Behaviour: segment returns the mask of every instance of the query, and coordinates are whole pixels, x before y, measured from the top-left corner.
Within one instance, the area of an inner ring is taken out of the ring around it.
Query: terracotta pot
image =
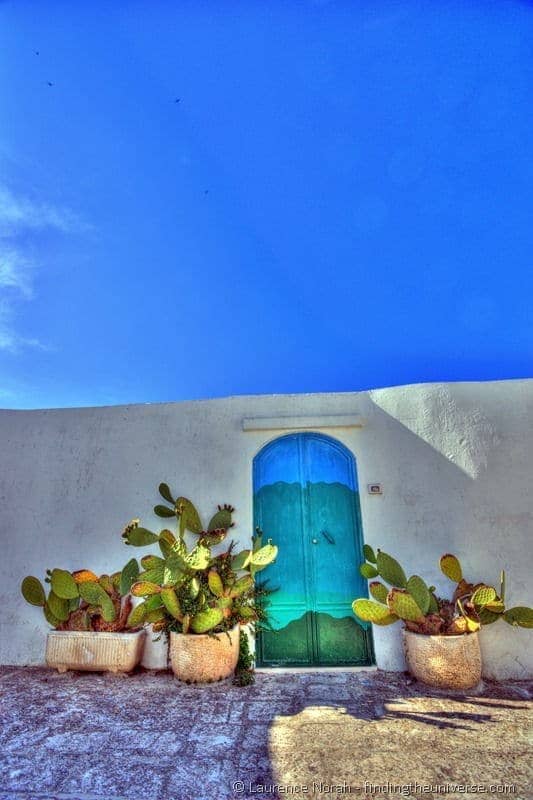
[[[170,633],[170,658],[172,670],[177,678],[183,681],[192,683],[201,682],[214,682],[231,676],[236,668],[239,652],[239,624],[227,632],[212,635],[206,634],[192,634]]]
[[[88,671],[128,672],[134,669],[141,659],[144,641],[145,632],[142,630],[135,632],[56,631],[49,632],[47,637],[46,656],[46,663],[60,672],[65,672],[69,669]]]
[[[424,635],[404,630],[404,650],[408,669],[417,680],[434,687],[454,689],[467,689],[476,686],[481,678],[481,652],[477,632],[452,636]]]

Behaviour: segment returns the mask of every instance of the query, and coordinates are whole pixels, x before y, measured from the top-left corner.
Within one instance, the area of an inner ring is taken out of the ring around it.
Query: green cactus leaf
[[[456,583],[459,583],[463,578],[462,567],[457,557],[451,554],[444,554],[440,559],[440,568],[444,575]]]
[[[108,596],[98,582],[86,581],[79,584],[78,585],[80,595],[83,601],[91,605],[99,606],[103,599],[108,599]]]
[[[132,558],[123,568],[120,574],[120,580],[119,589],[121,596],[125,596],[129,593],[132,584],[137,581],[139,573],[139,567],[136,559]]]
[[[110,578],[114,589],[117,593],[120,593],[120,583],[121,573],[122,572],[118,571],[116,572],[111,574]]]
[[[167,558],[173,552],[177,545],[178,541],[172,532],[167,529],[163,529],[158,536],[160,549],[164,557]]]
[[[224,609],[231,608],[233,605],[233,597],[220,597],[216,600],[215,604],[217,608]]]
[[[496,598],[495,600],[489,603],[485,607],[486,609],[494,613],[501,614],[505,611],[505,605],[500,598]]]
[[[24,598],[27,602],[33,605],[43,607],[45,606],[45,592],[40,580],[33,576],[26,576],[21,583],[21,591]]]
[[[230,590],[230,596],[234,598],[240,596],[245,593],[251,590],[254,584],[253,576],[249,575],[245,575],[237,580],[233,585]]]
[[[528,607],[518,606],[509,609],[504,612],[503,617],[507,623],[516,626],[527,628],[533,628],[533,609]]]
[[[143,604],[147,611],[152,611],[163,607],[163,602],[161,597],[161,593],[146,597]]]
[[[199,580],[197,577],[193,577],[190,582],[189,589],[189,593],[191,598],[193,599],[197,598],[200,592],[200,587],[201,585]]]
[[[52,612],[49,607],[47,603],[45,603],[43,609],[44,615],[47,622],[54,628],[58,628],[61,624],[61,620],[56,617]]]
[[[178,598],[174,589],[169,587],[161,590],[161,598],[165,607],[171,616],[176,619],[181,620],[183,616]]]
[[[398,620],[397,616],[391,613],[388,607],[367,599],[363,598],[355,600],[352,604],[352,609],[355,615],[364,621],[379,625],[388,625]]]
[[[414,575],[409,578],[406,586],[407,590],[413,598],[424,615],[428,614],[431,600],[431,595],[425,581],[420,576]]]
[[[198,570],[203,570],[208,566],[211,559],[211,554],[210,549],[199,543],[184,559],[189,569]]]
[[[57,597],[68,600],[78,597],[79,593],[77,584],[69,571],[58,569],[53,569],[51,576],[51,586],[52,590]]]
[[[378,573],[386,582],[396,587],[405,588],[407,581],[404,571],[398,561],[383,551],[378,550],[376,560]]]
[[[104,592],[104,594],[100,603],[101,615],[105,622],[111,622],[115,621],[116,617],[116,612],[115,607],[111,599],[108,594]]]
[[[373,598],[380,603],[385,604],[387,599],[388,590],[380,581],[374,581],[369,584],[369,591]]]
[[[232,525],[232,512],[233,510],[231,506],[225,505],[216,512],[209,522],[207,530],[210,532],[219,529],[228,530]]]
[[[148,570],[155,569],[159,567],[164,568],[165,560],[158,556],[149,554],[142,557],[140,561],[141,565],[144,570]]]
[[[434,593],[430,591],[430,602],[427,614],[438,614],[439,612],[439,607],[437,599]]]
[[[138,547],[144,547],[156,543],[160,537],[147,529],[141,527],[137,527],[130,531],[125,538],[126,543]]]
[[[156,505],[153,510],[156,515],[162,518],[168,518],[175,517],[176,513],[174,508],[169,508],[166,506],[160,505]]]
[[[75,598],[73,598],[68,601],[69,614],[70,613],[77,611],[79,607],[81,598],[78,596]]]
[[[144,597],[160,593],[162,588],[159,585],[145,581],[138,581],[133,583],[130,589],[131,595],[138,597]]]
[[[217,597],[222,597],[224,593],[224,588],[222,580],[220,576],[216,570],[211,569],[208,574],[208,582],[209,588],[213,595]]]
[[[252,553],[250,561],[251,565],[254,567],[256,572],[264,568],[274,561],[278,553],[278,547],[269,542],[256,551]]]
[[[485,626],[493,623],[500,619],[502,615],[498,613],[491,611],[486,608],[481,608],[478,614],[479,620],[482,626]]]
[[[128,617],[126,624],[126,628],[136,628],[142,625],[144,622],[147,611],[146,607],[146,603],[140,603],[132,609]]]
[[[114,593],[114,589],[113,584],[109,575],[104,574],[99,577],[98,582],[106,592],[108,595],[112,595]]]
[[[367,561],[373,564],[376,564],[376,557],[373,548],[367,544],[363,544],[363,553],[366,560]]]
[[[176,502],[176,508],[177,512],[180,516],[180,533],[182,524],[184,526],[184,530],[188,530],[195,534],[200,534],[202,531],[202,524],[198,513],[195,507],[191,501],[183,497],[179,497]]]
[[[387,599],[387,603],[391,612],[401,619],[411,621],[420,621],[424,616],[420,608],[410,593],[405,589],[392,588],[389,592]]]
[[[371,579],[377,577],[379,574],[378,570],[371,564],[367,563],[360,564],[359,570],[361,575],[366,579]]]
[[[173,497],[167,484],[165,483],[160,483],[158,490],[161,496],[174,507],[175,501]]]
[[[477,607],[486,605],[492,603],[496,600],[497,596],[496,591],[493,587],[484,585],[486,586],[480,586],[473,594],[471,598],[471,602]]]
[[[162,582],[165,585],[177,585],[183,577],[187,569],[187,564],[181,556],[176,553],[172,552],[165,561],[165,565]]]
[[[58,597],[52,590],[49,594],[47,601],[46,606],[54,617],[63,622],[67,620],[69,616],[69,601],[66,599]]]
[[[218,608],[209,608],[194,615],[191,621],[190,626],[193,632],[197,634],[201,634],[206,633],[213,629],[223,621],[224,617],[223,611]]]
[[[138,575],[137,580],[141,581],[147,581],[153,583],[159,584],[163,584],[164,582],[165,567],[158,566],[158,567],[152,569],[146,570]]]
[[[246,568],[249,564],[252,553],[251,549],[245,549],[236,554],[233,558],[231,564],[233,570],[238,571]]]

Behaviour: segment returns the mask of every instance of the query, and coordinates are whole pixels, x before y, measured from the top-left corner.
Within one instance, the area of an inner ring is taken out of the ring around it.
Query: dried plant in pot
[[[24,597],[31,605],[42,607],[46,621],[55,629],[47,635],[46,663],[61,672],[71,669],[89,671],[129,672],[138,664],[141,657],[144,635],[144,630],[127,628],[127,620],[132,608],[132,603],[121,572],[110,575],[105,574],[98,576],[90,570],[84,569],[72,572],[60,569],[47,570],[45,582],[51,585],[48,594],[40,581],[31,575],[22,580],[21,590]]]
[[[222,553],[213,554],[212,549],[226,540],[228,530],[233,526],[232,515],[234,509],[228,505],[220,506],[207,525],[203,527],[198,513],[191,501],[183,497],[174,499],[167,484],[160,484],[159,491],[170,506],[157,505],[153,511],[161,517],[176,517],[176,533],[164,528],[159,535],[139,526],[139,520],[133,520],[122,533],[126,544],[142,547],[158,543],[161,555],[146,555],[140,560],[143,570],[131,584],[131,594],[144,599],[130,614],[129,625],[150,624],[154,630],[170,638],[170,663],[177,678],[189,682],[210,682],[228,677],[233,674],[238,661],[240,625],[255,623],[261,616],[254,579],[255,574],[274,560],[278,550],[270,541],[263,545],[261,534],[253,538],[253,547],[236,553],[233,541]],[[192,547],[188,547],[185,537],[186,531],[197,538]],[[125,568],[135,571],[136,562],[133,558]]]
[[[437,597],[434,586],[428,586],[420,576],[414,575],[408,579],[403,569],[396,559],[378,549],[376,555],[370,546],[365,545],[364,551],[366,562],[360,566],[361,575],[370,580],[369,591],[373,599],[361,598],[353,602],[353,611],[362,621],[384,626],[402,620],[404,624],[404,648],[407,666],[414,677],[427,684],[441,688],[466,689],[477,685],[481,679],[482,663],[478,635],[481,626],[491,624],[501,619],[511,625],[529,628],[533,627],[533,609],[523,606],[505,609],[505,573],[501,572],[499,594],[494,587],[484,583],[471,583],[464,579],[461,564],[455,555],[445,554],[440,558],[440,568],[444,575],[456,584],[452,597],[448,600]],[[372,579],[381,577],[385,583]]]

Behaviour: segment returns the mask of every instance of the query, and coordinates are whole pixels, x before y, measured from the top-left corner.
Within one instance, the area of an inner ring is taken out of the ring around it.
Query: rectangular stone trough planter
[[[129,672],[136,667],[142,656],[145,633],[143,630],[135,632],[53,631],[48,633],[46,651],[46,664],[62,673],[70,669],[88,671],[108,671],[116,673],[122,673]]]

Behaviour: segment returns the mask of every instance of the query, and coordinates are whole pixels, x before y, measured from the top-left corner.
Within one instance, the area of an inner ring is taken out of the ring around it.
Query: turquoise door
[[[265,446],[254,459],[254,522],[280,547],[277,561],[261,574],[276,591],[270,598],[270,620],[275,632],[262,632],[258,642],[258,664],[266,666],[354,665],[372,663],[371,632],[358,623],[350,607],[354,598],[367,595],[366,581],[361,578],[358,568],[363,559],[360,509],[354,456],[340,443],[329,437],[311,432],[284,436]]]

